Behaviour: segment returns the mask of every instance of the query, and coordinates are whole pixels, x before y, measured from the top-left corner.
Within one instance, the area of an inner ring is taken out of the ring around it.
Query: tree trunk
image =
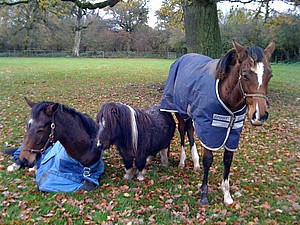
[[[76,21],[74,35],[74,43],[73,47],[72,54],[74,57],[79,57],[80,44],[81,40],[81,33],[83,28],[82,27],[82,20],[83,16],[82,9],[79,8],[75,6],[76,16]]]
[[[186,0],[183,8],[184,12],[184,18],[185,32],[187,47],[187,52],[193,52],[202,54],[207,55],[214,58],[219,58],[222,53],[222,46],[221,39],[220,30],[218,22],[217,5],[216,1],[212,0]]]
[[[75,57],[79,57],[80,44],[81,40],[81,29],[79,29],[77,30],[76,28],[75,33],[74,40],[74,44],[72,52],[72,55]]]

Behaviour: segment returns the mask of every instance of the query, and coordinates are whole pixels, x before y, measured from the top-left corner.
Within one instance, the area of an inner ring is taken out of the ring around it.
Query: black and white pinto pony
[[[137,174],[137,179],[141,181],[145,179],[144,175],[146,171],[145,167],[148,157],[153,157],[160,151],[161,161],[163,165],[168,165],[168,155],[172,138],[174,135],[176,125],[172,114],[167,112],[161,112],[158,107],[154,107],[144,110],[130,107],[131,106],[120,103],[111,102],[102,105],[97,115],[96,120],[99,126],[98,136],[97,134],[98,146],[102,149],[109,149],[111,145],[115,145],[117,148],[122,158],[125,165],[125,172],[124,179],[131,179]]]
[[[223,146],[225,147],[223,159],[224,167],[223,177],[221,187],[223,191],[225,204],[232,204],[233,200],[229,191],[229,174],[234,152],[238,147],[240,136],[244,123],[247,107],[249,117],[252,125],[257,126],[261,126],[268,119],[268,100],[266,95],[269,80],[272,76],[272,72],[269,64],[269,60],[275,48],[275,43],[271,42],[266,49],[255,47],[246,48],[234,41],[233,42],[234,48],[228,51],[224,56],[219,59],[213,59],[204,55],[194,54],[187,54],[178,59],[172,64],[168,78],[165,85],[161,103],[161,110],[168,112],[175,112],[179,124],[178,127],[181,139],[181,151],[179,167],[184,167],[186,156],[184,148],[184,143],[185,133],[188,134],[195,170],[200,169],[199,158],[194,139],[194,128],[204,149],[202,162],[204,171],[201,189],[201,195],[200,204],[204,205],[208,204],[208,173],[213,161],[213,151],[217,150]]]

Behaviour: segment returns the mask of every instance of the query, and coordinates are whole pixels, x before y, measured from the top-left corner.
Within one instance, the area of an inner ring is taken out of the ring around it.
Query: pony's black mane
[[[74,117],[75,117],[79,118],[82,123],[85,130],[91,138],[92,139],[96,138],[97,130],[98,127],[97,127],[95,122],[89,116],[75,110],[75,109],[65,106],[65,105],[53,102],[49,102],[45,101],[46,102],[40,102],[33,107],[32,110],[32,116],[33,118],[37,118],[40,112],[50,105],[58,104],[59,106],[59,111],[64,111],[70,114]]]
[[[231,50],[227,52],[224,56],[221,57],[218,63],[216,73],[216,78],[222,79],[225,78],[232,68],[236,63],[237,59],[237,54],[235,50],[236,49],[231,49]],[[264,53],[263,49],[259,47],[250,47],[246,49],[247,55],[247,56],[252,58],[255,62],[256,63],[261,62],[263,61]]]

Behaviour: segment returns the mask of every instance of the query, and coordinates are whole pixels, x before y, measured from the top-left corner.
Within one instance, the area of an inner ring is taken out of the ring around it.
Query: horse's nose
[[[28,166],[28,160],[25,158],[21,159],[23,160],[19,160],[19,162],[21,166],[22,168],[23,166],[23,168]]]
[[[257,126],[262,126],[264,122],[268,119],[268,113],[266,110],[265,113],[262,115],[260,115],[258,111],[255,111],[252,116],[251,121],[252,125]]]

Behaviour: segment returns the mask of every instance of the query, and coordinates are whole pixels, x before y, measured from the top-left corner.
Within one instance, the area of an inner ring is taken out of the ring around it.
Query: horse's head
[[[46,149],[48,147],[54,142],[55,142],[54,137],[54,131],[55,127],[54,120],[54,115],[58,108],[59,104],[57,103],[44,103],[46,102],[40,103],[35,103],[25,97],[26,102],[31,108],[31,114],[28,120],[27,125],[27,129],[21,152],[19,157],[23,164],[30,167],[34,166],[36,160]]]
[[[251,122],[251,124],[257,126],[261,126],[267,120],[268,116],[268,100],[266,96],[267,94],[268,83],[272,75],[272,71],[269,64],[269,60],[275,48],[275,43],[271,42],[266,49],[262,49],[257,47],[245,48],[236,42],[234,40],[233,44],[235,50],[237,54],[237,62],[240,67],[239,72],[239,81],[242,93],[246,101],[247,106],[249,110],[248,111]]]
[[[97,142],[98,140],[97,146],[101,148],[102,149],[109,149],[112,144],[117,137],[118,131],[120,128],[118,124],[119,124],[120,114],[119,109],[115,103],[105,103],[107,104],[103,104],[98,113],[96,117],[96,123],[98,124],[99,128],[97,136]]]

